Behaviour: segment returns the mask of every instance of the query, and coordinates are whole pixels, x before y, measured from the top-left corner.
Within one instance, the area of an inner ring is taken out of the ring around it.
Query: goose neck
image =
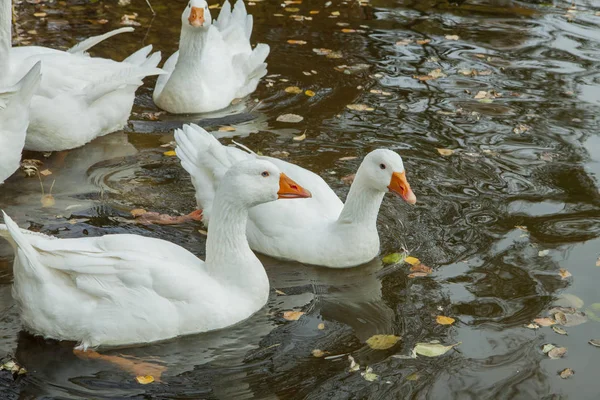
[[[369,186],[362,175],[359,170],[351,187],[342,211],[338,220],[338,224],[345,224],[356,223],[364,225],[370,228],[376,228],[377,217],[381,203],[385,194],[384,192],[375,189]]]

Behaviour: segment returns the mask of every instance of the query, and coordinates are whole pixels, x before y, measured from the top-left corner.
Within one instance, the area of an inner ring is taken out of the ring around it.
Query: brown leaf
[[[563,347],[555,347],[546,354],[552,359],[556,359],[561,358],[567,353],[567,349]]]
[[[425,39],[421,40],[417,40],[416,43],[420,45],[424,45],[429,43],[432,41],[429,39]]]
[[[454,323],[455,321],[455,319],[453,318],[440,315],[439,314],[436,318],[436,322],[441,325],[450,325]]]
[[[49,169],[45,169],[45,170],[40,171],[40,175],[47,176],[52,174],[52,173]]]
[[[556,321],[550,318],[546,318],[540,318],[534,319],[534,322],[539,325],[542,326],[546,327],[549,326],[556,324]]]
[[[420,273],[431,274],[432,272],[432,268],[425,265],[421,263],[411,266],[410,271],[411,272]]]
[[[564,325],[567,323],[567,318],[564,312],[558,312],[554,314],[554,318],[557,324]]]
[[[138,376],[136,377],[136,381],[140,384],[145,385],[154,382],[154,377],[150,375],[146,375],[144,376]]]
[[[307,42],[303,40],[295,40],[289,39],[291,40],[287,40],[287,42],[288,44],[303,45],[307,44]]]
[[[219,127],[218,131],[225,132],[232,132],[237,130],[232,126],[222,126],[220,127]]]
[[[147,211],[143,209],[134,209],[130,211],[130,214],[135,218],[136,218],[142,215],[147,213]]]
[[[573,370],[569,368],[565,368],[564,370],[560,371],[560,373],[559,374],[562,379],[566,379],[574,375],[574,371]]]
[[[285,311],[283,314],[283,318],[289,321],[295,321],[299,319],[300,319],[301,316],[305,314],[304,312],[300,311]]]
[[[450,149],[437,148],[438,153],[443,156],[449,156],[453,154],[454,154],[454,150]]]

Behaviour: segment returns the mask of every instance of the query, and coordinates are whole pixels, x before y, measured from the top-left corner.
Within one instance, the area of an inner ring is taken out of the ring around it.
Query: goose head
[[[231,201],[249,208],[260,204],[282,199],[305,198],[311,197],[311,193],[295,182],[284,174],[272,163],[268,161],[255,159],[241,162],[236,164],[228,170],[221,185],[225,184],[226,195]]]
[[[357,174],[357,180],[359,174],[365,177],[363,183],[371,188],[385,193],[390,192],[399,196],[405,201],[410,204],[415,204],[417,200],[407,180],[402,158],[396,152],[385,149],[378,149],[371,152],[366,156],[361,165]]]
[[[202,28],[206,28],[210,26],[212,22],[211,14],[208,7],[208,3],[204,0],[190,0],[184,11],[182,15],[182,26],[194,29]]]

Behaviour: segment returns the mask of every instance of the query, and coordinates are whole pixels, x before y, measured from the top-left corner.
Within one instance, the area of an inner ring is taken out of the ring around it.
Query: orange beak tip
[[[303,198],[311,198],[312,194],[307,190],[285,175],[286,174],[281,173],[280,178],[280,188],[278,192],[278,199]]]

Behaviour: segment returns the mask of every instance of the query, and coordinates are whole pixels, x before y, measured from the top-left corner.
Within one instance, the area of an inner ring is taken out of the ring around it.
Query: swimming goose
[[[298,183],[311,189],[312,198],[286,203],[280,202],[261,205],[250,209],[247,230],[248,240],[252,249],[271,256],[317,265],[338,268],[350,267],[365,263],[377,256],[380,244],[376,225],[379,208],[385,193],[390,192],[397,194],[410,204],[415,204],[416,198],[406,178],[402,158],[395,152],[384,149],[374,150],[367,155],[359,168],[344,204],[322,178],[310,171],[276,158],[259,156],[236,148],[223,146],[211,135],[197,125],[192,124],[175,131],[176,152],[184,169],[189,173],[195,189],[198,207],[202,209],[203,223],[210,225],[215,204],[214,197],[217,187],[225,183],[227,170],[235,163],[242,160],[257,159],[267,160],[278,166],[284,173],[294,176]]]
[[[243,0],[238,0],[232,12],[229,1],[225,0],[217,21],[213,22],[206,0],[190,0],[182,15],[182,24],[179,48],[166,62],[163,68],[167,73],[158,78],[153,96],[155,104],[162,109],[172,113],[199,113],[219,110],[229,106],[233,99],[244,97],[255,91],[259,81],[267,73],[265,60],[269,53],[269,45],[259,43],[253,51],[249,42],[253,26],[253,17],[246,12]]]
[[[120,33],[133,31],[133,28],[121,28],[105,34],[87,39],[67,51],[63,51],[37,46],[25,46],[12,48],[11,37],[12,9],[10,0],[0,0],[0,86],[17,81],[37,62],[42,61],[42,81],[31,102],[29,127],[24,149],[39,151],[56,151],[70,149],[81,146],[97,137],[122,129],[126,124],[132,109],[136,89],[140,86],[144,77],[163,73],[156,67],[160,60],[160,53],[155,53],[149,57],[152,47],[148,46],[134,53],[122,62],[96,57],[89,57],[86,51],[106,39]]]
[[[41,76],[40,74],[41,68],[40,61],[15,85],[4,89],[0,89],[0,185],[19,168],[20,164],[21,156],[25,141],[26,131],[29,124],[29,108],[31,99],[39,84]]]
[[[144,343],[224,328],[246,319],[265,305],[269,294],[269,280],[261,263],[249,247],[245,233],[248,209],[262,203],[283,199],[310,197],[310,193],[286,176],[272,163],[262,160],[249,160],[237,164],[228,170],[223,183],[216,192],[206,247],[206,261],[202,261],[185,249],[167,241],[130,234],[114,234],[97,237],[61,239],[21,229],[4,213],[4,225],[0,225],[0,235],[8,239],[15,250],[13,293],[24,326],[31,333],[48,338],[78,342],[77,350],[92,347]]]

